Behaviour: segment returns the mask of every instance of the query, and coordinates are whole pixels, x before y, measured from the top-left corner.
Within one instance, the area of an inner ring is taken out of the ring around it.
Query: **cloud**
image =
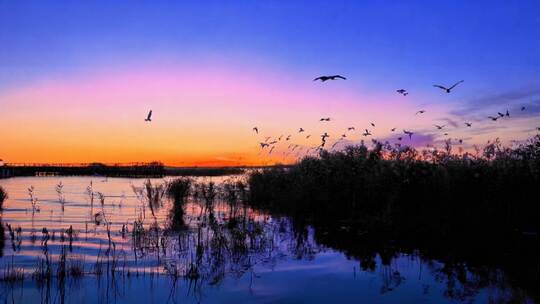
[[[540,86],[534,86],[512,90],[496,94],[473,99],[470,100],[463,103],[461,108],[451,111],[450,114],[458,116],[465,116],[483,113],[494,108],[509,108],[514,111],[519,110],[523,106],[532,109],[529,113],[540,113],[540,93]]]

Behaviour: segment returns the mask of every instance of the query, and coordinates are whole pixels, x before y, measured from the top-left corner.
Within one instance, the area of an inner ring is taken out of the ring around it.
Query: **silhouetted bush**
[[[167,186],[167,194],[169,198],[173,200],[173,205],[171,211],[170,217],[171,223],[171,229],[176,230],[180,229],[184,227],[184,208],[188,195],[189,197],[192,182],[193,182],[191,178],[180,177],[182,178],[177,178],[169,182]]]
[[[515,149],[502,148],[498,141],[486,146],[483,155],[475,156],[470,154],[456,155],[450,154],[451,148],[447,147],[446,151],[417,151],[408,147],[393,147],[379,143],[372,150],[363,145],[346,147],[343,151],[335,152],[321,151],[318,157],[306,157],[290,169],[270,168],[254,172],[249,176],[250,202],[253,206],[291,214],[302,214],[303,218],[316,220],[321,217],[352,221],[370,228],[384,229],[389,232],[403,230],[418,233],[444,232],[449,234],[474,231],[495,234],[503,232],[538,230],[540,207],[534,198],[539,184],[540,154],[540,137],[537,137]]]

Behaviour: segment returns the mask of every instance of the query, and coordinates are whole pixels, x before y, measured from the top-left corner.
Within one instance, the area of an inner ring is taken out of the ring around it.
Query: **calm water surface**
[[[175,229],[171,217],[172,202],[164,196],[157,204],[149,204],[145,192],[143,179],[86,177],[31,177],[0,180],[0,184],[9,194],[1,216],[4,235],[0,250],[0,270],[4,279],[0,284],[0,301],[14,303],[307,303],[385,303],[508,302],[517,292],[504,284],[504,275],[486,284],[472,286],[464,284],[445,269],[445,265],[437,261],[422,259],[413,254],[399,254],[389,260],[377,255],[368,266],[338,251],[317,243],[314,237],[315,232],[311,227],[298,228],[288,218],[272,216],[237,205],[232,206],[218,197],[210,206],[202,200],[191,199],[186,203],[183,226]],[[65,259],[66,270],[81,269],[83,276],[69,275],[63,280],[55,276],[49,281],[40,280],[36,273],[49,260],[55,274],[61,259]],[[213,181],[218,185],[224,181],[243,177],[220,177],[216,178],[197,178],[197,181]],[[25,280],[5,280],[10,271],[25,274]],[[32,185],[36,206],[33,211],[29,190]],[[162,184],[168,179],[152,179],[153,186]],[[459,275],[474,281],[474,274],[466,272]],[[519,301],[533,302],[525,296],[520,296]],[[60,192],[56,189],[59,181],[63,186]]]

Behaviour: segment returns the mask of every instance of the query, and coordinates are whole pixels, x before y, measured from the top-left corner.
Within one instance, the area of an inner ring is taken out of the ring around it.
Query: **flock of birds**
[[[327,145],[327,139],[331,136],[326,132],[320,135],[321,140],[319,144],[313,147],[308,147],[304,145],[290,143],[282,155],[287,156],[296,151],[296,157],[300,156],[301,151],[304,150],[304,155],[324,149]],[[268,149],[268,155],[272,154],[279,143],[291,141],[292,135],[283,135],[276,137],[266,136],[264,140],[258,143],[262,151],[259,154]],[[318,77],[312,80],[322,82],[340,80],[346,80],[346,77],[339,75],[327,75]],[[438,88],[448,94],[452,92],[458,85],[465,81],[461,80],[448,87],[436,84],[432,86]],[[335,141],[331,147],[332,150],[338,144],[347,138],[348,133],[356,130],[354,126],[351,126]],[[506,117],[510,117],[510,113],[507,109],[505,113],[498,112],[497,115],[487,117],[493,121]],[[415,133],[410,130],[403,129],[403,135],[396,138],[400,143],[403,139],[404,135],[411,139]],[[365,137],[372,136],[372,131],[367,128],[360,134]],[[402,96],[406,96],[410,93],[405,89],[399,89],[395,91]],[[145,122],[152,123],[152,110],[150,110],[145,118]],[[318,122],[331,122],[331,117],[321,117]],[[447,125],[442,125],[434,124],[433,126],[438,130],[444,130]],[[472,122],[465,121],[464,126],[468,128],[472,128]],[[259,135],[260,130],[256,125],[251,130]],[[421,109],[414,114],[419,115],[424,114],[427,110]],[[307,131],[304,128],[300,127],[297,132],[298,135]],[[370,127],[375,128],[376,124],[370,121]],[[306,134],[303,138],[309,139],[312,134]],[[395,127],[390,129],[391,132],[395,132],[398,129]],[[456,139],[459,143],[463,143],[463,139]],[[520,111],[525,111],[526,107],[522,106]],[[379,141],[373,139],[374,144]],[[540,126],[536,129],[540,132]],[[401,146],[397,142],[396,146]],[[448,136],[446,132],[443,135]]]
[[[284,157],[296,152],[297,157],[301,156],[301,152],[304,148],[304,155],[324,149],[327,145],[327,141],[330,136],[326,131],[320,137],[320,143],[313,147],[308,147],[304,145],[290,143],[283,153]],[[265,141],[259,142],[261,153],[267,149],[269,155],[273,153],[278,143],[282,142],[282,138],[286,142],[290,140],[292,135],[281,135],[275,138],[269,136],[265,137]],[[346,77],[339,75],[326,75],[317,77],[313,81],[325,82],[331,80],[346,80]],[[452,92],[457,86],[465,81],[461,80],[448,87],[442,85],[436,84],[432,86],[437,88],[448,94]],[[334,149],[334,147],[347,138],[349,133],[356,130],[354,126],[351,126],[333,143],[330,149]],[[398,142],[401,142],[406,135],[411,140],[415,133],[411,130],[403,129],[403,135],[396,138]],[[488,118],[494,121],[504,117],[511,117],[508,109],[505,113],[498,112],[496,116],[489,116]],[[365,137],[372,136],[372,131],[367,128],[360,134]],[[446,125],[433,124],[436,130],[445,131]],[[399,89],[395,91],[401,95],[406,96],[410,93],[405,89]],[[331,122],[331,117],[321,117],[318,122]],[[467,129],[472,127],[472,122],[465,121],[464,125]],[[426,110],[422,109],[416,112],[415,115],[420,115],[426,113]],[[259,127],[255,126],[252,130],[257,134],[260,132]],[[297,134],[306,132],[305,128],[300,127]],[[464,143],[462,138],[455,138],[460,144]],[[370,122],[371,128],[376,128],[375,123]],[[390,129],[391,132],[396,132],[397,128],[395,127]],[[311,135],[306,135],[305,139],[311,138]],[[525,111],[525,107],[521,107],[521,111]],[[396,143],[397,147],[402,145],[400,143]],[[374,144],[379,141],[373,139]],[[443,136],[449,135],[446,131]],[[536,130],[540,131],[540,127]]]

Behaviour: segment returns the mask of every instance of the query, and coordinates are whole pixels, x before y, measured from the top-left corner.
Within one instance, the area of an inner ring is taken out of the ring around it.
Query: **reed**
[[[8,194],[4,189],[4,188],[0,186],[0,210],[3,210],[3,205],[4,201],[8,198]]]

